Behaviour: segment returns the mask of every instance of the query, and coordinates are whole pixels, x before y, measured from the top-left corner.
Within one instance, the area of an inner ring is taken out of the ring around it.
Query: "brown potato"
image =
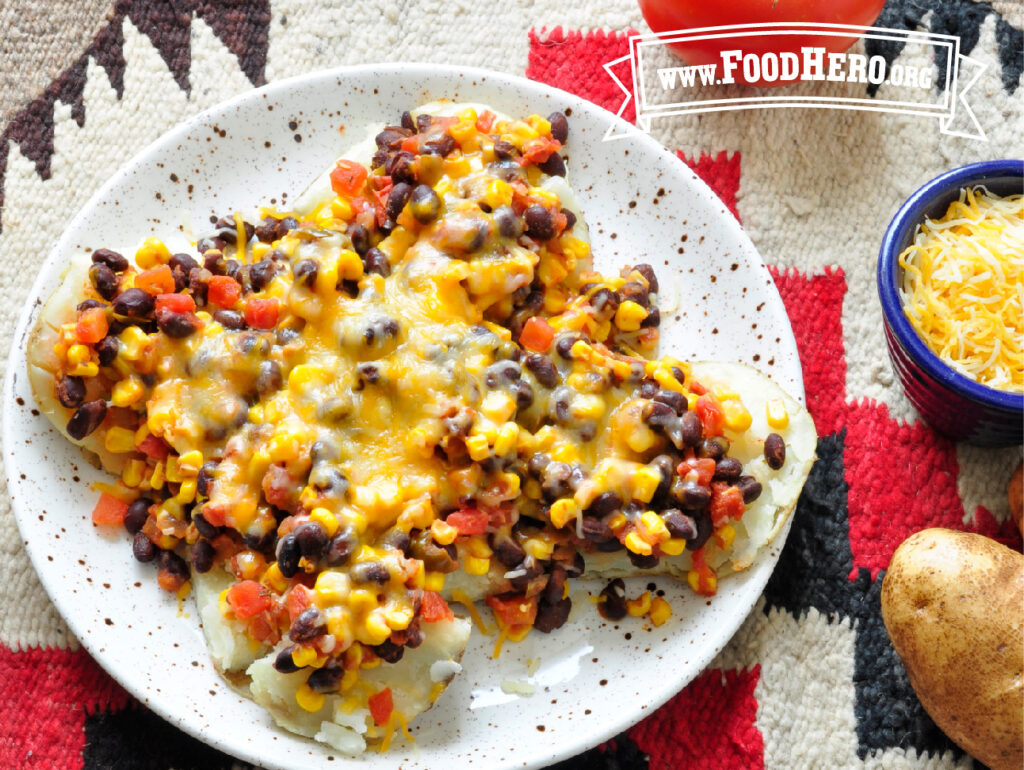
[[[965,751],[995,770],[1024,767],[1024,556],[984,536],[934,527],[913,534],[897,548],[884,579],[881,594],[882,616],[893,645],[906,666],[909,679],[924,708],[942,730]]]
[[[1024,461],[1018,465],[1009,482],[1008,493],[1010,511],[1019,531],[1024,535]]]

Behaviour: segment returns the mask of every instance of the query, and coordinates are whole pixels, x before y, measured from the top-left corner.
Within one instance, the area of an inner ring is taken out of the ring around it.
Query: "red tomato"
[[[697,0],[638,0],[641,13],[654,32],[666,32],[716,26],[774,22],[810,22],[869,26],[877,19],[885,0],[737,0],[727,3],[701,2]],[[760,60],[763,54],[792,53],[801,56],[801,47],[820,47],[829,52],[844,52],[856,42],[856,37],[833,37],[821,35],[775,36],[764,35],[741,38],[721,38],[674,44],[670,46],[688,65],[717,64],[716,76],[720,78],[723,72],[721,51],[740,50],[745,54],[756,54]],[[770,82],[760,78],[747,85],[768,86],[785,85],[793,80]],[[738,83],[748,82],[736,76],[743,70],[741,66],[734,75]],[[826,54],[824,67],[828,67]]]
[[[223,308],[231,308],[236,304],[241,295],[241,287],[239,283],[229,276],[214,276],[210,278],[208,285],[208,301]]]
[[[722,434],[724,425],[724,414],[721,407],[715,399],[707,394],[699,397],[695,406],[695,411],[702,423],[704,435],[709,436],[717,436]]]
[[[196,308],[195,303],[192,297],[185,294],[169,293],[167,294],[161,294],[156,297],[156,302],[155,307],[157,311],[165,310],[175,313],[193,313]]]
[[[250,298],[247,302],[245,307],[244,316],[247,324],[253,328],[266,329],[271,329],[276,326],[280,311],[279,300],[275,298],[264,299]]]
[[[389,721],[393,708],[393,700],[391,688],[385,688],[367,699],[370,712],[375,724],[379,726],[384,726]]]
[[[271,607],[272,602],[266,589],[256,581],[246,580],[235,584],[228,589],[226,599],[237,618],[244,620],[255,616]]]
[[[543,319],[535,316],[527,319],[520,336],[520,342],[522,346],[535,352],[546,352],[554,339],[554,329]]]
[[[137,445],[138,449],[149,457],[159,461],[165,460],[169,454],[170,448],[166,442],[160,437],[150,434]]]
[[[703,596],[713,596],[717,590],[717,584],[714,578],[716,577],[714,572],[706,563],[704,556],[704,549],[703,547],[691,553],[693,569],[697,574],[697,585],[695,589],[696,593]]]
[[[737,520],[741,518],[745,510],[745,506],[742,494],[738,487],[722,483],[712,483],[712,496],[710,506],[710,514],[713,524],[716,528],[722,526],[730,520]]]
[[[102,493],[95,507],[92,512],[92,520],[95,525],[121,525],[128,508],[128,504],[108,493]]]
[[[488,596],[485,601],[491,608],[500,627],[506,629],[528,625],[532,625],[536,617],[537,611],[537,596],[527,598],[521,594],[499,596]]]
[[[99,307],[94,307],[82,311],[77,322],[75,334],[77,339],[84,344],[91,344],[101,341],[106,335],[109,328],[104,309]]]
[[[677,472],[679,476],[684,477],[692,471],[696,471],[697,475],[696,482],[703,486],[707,486],[713,478],[716,467],[716,461],[710,458],[693,458],[682,461],[677,467]]]
[[[561,143],[557,140],[544,136],[529,141],[523,149],[523,153],[519,163],[524,166],[533,163],[542,163],[548,160],[550,156],[561,148]]]
[[[476,128],[483,133],[489,133],[496,119],[496,114],[489,110],[486,110],[478,116],[476,123]]]
[[[295,584],[289,591],[285,600],[286,607],[291,621],[293,621],[306,609],[312,604],[313,591],[301,584]]]
[[[489,518],[486,513],[475,508],[467,508],[453,512],[446,517],[445,522],[457,529],[460,535],[480,535],[485,533]]]
[[[439,593],[432,591],[424,591],[420,611],[423,622],[436,622],[442,620],[450,620],[454,618],[454,614],[445,600],[441,597]]]
[[[173,293],[175,289],[174,279],[170,268],[165,264],[142,272],[135,276],[134,286],[153,295],[168,294]]]
[[[419,136],[417,135],[404,138],[401,143],[401,150],[413,154],[419,154]]]
[[[343,195],[347,197],[355,197],[362,189],[368,176],[367,169],[361,164],[357,162],[343,159],[338,161],[336,167],[330,172],[330,178],[332,189],[337,195]]]

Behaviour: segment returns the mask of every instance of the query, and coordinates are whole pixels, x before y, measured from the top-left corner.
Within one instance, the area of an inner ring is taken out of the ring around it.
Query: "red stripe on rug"
[[[740,178],[741,167],[740,166],[741,156],[738,152],[729,157],[725,151],[721,151],[714,157],[707,153],[701,153],[697,159],[688,158],[681,151],[677,151],[677,156],[687,164],[722,200],[733,215],[739,220],[740,218],[736,207]]]
[[[628,734],[650,758],[650,770],[673,770],[686,767],[699,767],[711,770],[751,770],[764,767],[764,739],[756,725],[757,705],[754,690],[759,680],[760,665],[748,670],[706,670],[663,707],[631,729]]]
[[[0,768],[60,768],[66,770],[82,767],[82,751],[85,741],[84,724],[86,715],[99,709],[118,710],[125,708],[131,698],[83,650],[73,651],[36,648],[18,653],[0,644],[0,689],[6,694],[0,703],[0,723],[4,726],[0,743]]]

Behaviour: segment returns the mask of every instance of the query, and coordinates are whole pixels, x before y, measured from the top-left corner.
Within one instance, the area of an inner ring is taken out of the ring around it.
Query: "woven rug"
[[[807,398],[819,435],[818,456],[776,574],[736,637],[704,673],[661,709],[608,743],[558,766],[562,768],[954,768],[973,764],[925,715],[880,622],[879,589],[892,552],[907,535],[928,525],[982,532],[1020,549],[1020,539],[1008,517],[1006,484],[1022,450],[982,450],[952,443],[922,424],[895,382],[886,357],[873,274],[878,245],[888,220],[908,194],[936,174],[971,161],[1024,155],[1023,7],[1018,1],[892,0],[877,25],[960,35],[963,53],[986,65],[972,103],[989,139],[987,143],[941,135],[936,121],[882,113],[763,109],[656,121],[653,134],[705,179],[741,222],[770,266],[790,316],[802,359]],[[15,319],[37,270],[68,219],[122,162],[181,120],[232,95],[271,81],[331,66],[379,61],[435,61],[500,69],[556,85],[615,111],[620,103],[617,89],[600,66],[628,53],[627,33],[647,29],[633,0],[583,0],[575,4],[525,0],[481,4],[386,0],[378,4],[299,0],[120,0],[5,0],[0,9],[0,345],[9,350]],[[23,550],[4,487],[0,492],[0,768],[229,768],[236,762],[170,727],[134,701],[85,654],[46,597]],[[891,61],[905,55],[898,45],[883,52]]]

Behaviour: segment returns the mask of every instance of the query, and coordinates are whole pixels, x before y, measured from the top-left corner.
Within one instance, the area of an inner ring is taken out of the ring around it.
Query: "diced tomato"
[[[706,563],[704,556],[704,549],[703,547],[691,553],[693,568],[697,578],[694,588],[695,592],[703,596],[713,596],[717,591],[717,582],[715,573]]]
[[[214,276],[209,280],[207,297],[208,301],[223,308],[231,308],[236,304],[240,297],[242,292],[242,288],[239,283],[229,276]]]
[[[695,380],[691,380],[688,387],[689,387],[690,391],[699,396],[703,395],[708,391],[705,387]]]
[[[135,277],[134,286],[152,295],[169,294],[174,292],[175,286],[173,275],[169,265],[160,265],[140,273]]]
[[[101,341],[107,334],[109,327],[104,309],[99,307],[85,309],[80,315],[76,325],[76,337],[82,344],[91,344]]]
[[[391,716],[393,709],[393,700],[391,688],[385,688],[368,698],[368,704],[371,715],[376,725],[381,726],[387,724]]]
[[[712,495],[710,505],[710,513],[713,525],[717,528],[732,520],[737,520],[741,518],[745,510],[745,505],[742,493],[738,487],[724,483],[716,482],[711,485]]]
[[[293,621],[306,609],[312,604],[313,591],[300,584],[296,584],[289,590],[285,600],[285,604],[291,621]]]
[[[724,424],[724,413],[721,407],[715,399],[709,395],[703,395],[699,397],[695,406],[695,411],[701,421],[703,427],[703,431],[706,436],[715,436],[722,435]]]
[[[530,164],[542,163],[548,160],[550,156],[561,148],[561,143],[557,140],[547,137],[540,137],[530,141],[524,146],[522,156],[519,162],[524,166]]]
[[[250,635],[256,640],[265,644],[275,644],[281,639],[281,631],[272,613],[268,612],[262,612],[248,620],[247,627]]]
[[[450,620],[454,618],[454,614],[449,606],[439,593],[432,591],[424,591],[421,606],[421,617],[424,622],[436,622],[442,620]]]
[[[297,499],[301,484],[297,484],[297,479],[290,474],[286,466],[282,463],[274,463],[269,466],[263,478],[261,485],[268,503],[284,510],[288,510]]]
[[[457,529],[460,535],[480,535],[485,533],[489,517],[485,512],[475,508],[465,508],[451,513],[446,517],[445,522]]]
[[[336,166],[330,173],[331,189],[338,195],[343,195],[350,198],[355,197],[362,190],[368,176],[367,170],[361,163],[343,159],[338,161]]]
[[[207,502],[202,509],[203,517],[213,526],[221,527],[226,524],[227,511],[226,506],[222,503],[217,503]]]
[[[169,311],[173,313],[194,313],[196,306],[192,297],[186,294],[171,293],[167,294],[161,294],[156,297],[155,308],[157,312],[162,310]]]
[[[487,596],[486,601],[493,611],[500,628],[505,629],[533,625],[537,612],[537,596],[527,598],[524,594],[519,594],[507,595]]]
[[[92,512],[92,522],[97,525],[119,525],[123,524],[125,514],[128,508],[128,504],[108,493],[103,492]]]
[[[561,211],[557,211],[553,214],[556,231],[560,233],[566,229],[568,223],[568,219]],[[557,241],[553,241],[552,245],[558,242]],[[551,251],[550,247],[548,251]]]
[[[401,150],[407,152],[414,154],[419,154],[419,139],[418,135],[413,135],[402,140],[401,145]]]
[[[246,620],[255,616],[271,607],[273,602],[266,588],[254,580],[245,580],[231,586],[228,590],[226,598],[227,602],[238,619]]]
[[[387,208],[391,192],[393,185],[390,177],[375,177],[373,183],[374,189],[373,193],[374,201],[375,218],[378,226],[383,224],[387,219]]]
[[[187,580],[186,576],[174,571],[164,568],[159,569],[157,578],[158,584],[162,589],[171,593],[177,593]]]
[[[548,350],[554,338],[554,329],[542,318],[535,316],[528,319],[525,324],[520,336],[520,342],[522,346],[535,352],[544,352]]]
[[[483,133],[488,133],[491,129],[496,119],[496,114],[489,110],[486,110],[478,116],[476,123],[476,128]]]
[[[166,459],[170,452],[170,447],[162,438],[152,434],[148,434],[142,442],[137,445],[138,449],[149,457],[161,462]]]
[[[692,458],[682,461],[677,467],[677,472],[680,477],[686,477],[691,471],[695,471],[697,475],[696,483],[706,487],[711,481],[714,475],[716,467],[716,461],[710,458]]]
[[[272,329],[277,325],[280,309],[280,304],[277,298],[260,299],[251,297],[246,303],[244,313],[245,320],[250,327],[262,329]]]

